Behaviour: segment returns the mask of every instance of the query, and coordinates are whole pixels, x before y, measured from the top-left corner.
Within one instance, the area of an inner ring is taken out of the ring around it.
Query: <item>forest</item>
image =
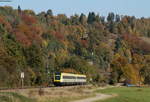
[[[114,84],[120,82],[125,82],[133,84],[150,84],[150,18],[137,18],[133,16],[121,15],[115,14],[112,12],[109,13],[107,17],[103,16],[94,12],[89,12],[89,15],[83,14],[75,14],[69,17],[63,14],[54,15],[52,10],[50,9],[47,11],[38,13],[38,14],[31,10],[22,10],[20,6],[18,6],[18,10],[8,6],[3,6],[5,7],[0,7],[0,87],[19,87],[21,84],[20,72],[25,72],[25,77],[24,81],[25,86],[40,86],[38,85],[46,86],[52,83],[52,77],[55,72],[64,72],[86,74],[88,78],[89,83],[103,84],[101,83],[110,84]]]

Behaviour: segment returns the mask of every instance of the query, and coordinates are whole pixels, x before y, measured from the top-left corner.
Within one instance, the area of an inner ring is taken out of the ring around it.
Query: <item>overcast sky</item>
[[[63,13],[67,14],[68,16],[72,15],[76,13],[78,14],[83,13],[88,14],[88,12],[93,11],[100,14],[101,15],[106,16],[109,12],[113,12],[122,15],[128,15],[133,16],[133,15],[137,17],[150,17],[150,0],[12,0],[12,2],[8,3],[0,3],[1,6],[7,5],[12,6],[15,8],[17,8],[18,5],[20,5],[22,9],[31,9],[35,11],[36,11],[36,13],[43,11],[45,11],[49,9],[52,9],[54,13],[54,14],[58,14]]]

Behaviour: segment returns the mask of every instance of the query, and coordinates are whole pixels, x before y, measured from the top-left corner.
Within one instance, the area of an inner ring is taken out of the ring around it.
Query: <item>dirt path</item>
[[[94,102],[99,100],[103,100],[114,97],[117,95],[112,95],[100,94],[96,94],[96,96],[94,97],[84,99],[80,100],[72,101],[73,102]]]
[[[101,93],[97,93],[96,96],[84,99],[73,101],[71,102],[94,102],[100,100],[104,100],[110,98],[118,96],[114,94],[114,95],[103,94]],[[101,87],[100,88],[89,90],[83,90],[86,92],[93,92],[100,89],[105,89],[110,87]],[[113,86],[109,86],[111,87]]]

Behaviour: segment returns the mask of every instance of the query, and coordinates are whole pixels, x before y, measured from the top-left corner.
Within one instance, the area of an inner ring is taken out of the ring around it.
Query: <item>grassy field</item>
[[[0,102],[69,102],[73,100],[84,99],[82,98],[92,97],[96,95],[91,91],[89,90],[94,88],[90,86],[85,87],[79,86],[77,87],[72,87],[56,88],[43,88],[41,92],[38,88],[33,89],[11,90],[0,92]]]
[[[0,102],[34,102],[37,100],[31,99],[26,97],[13,92],[0,92]]]
[[[95,101],[98,102],[150,102],[150,88],[143,88],[127,87],[122,87],[118,88],[112,88],[101,90],[96,91],[100,93],[111,94],[117,94],[117,96],[113,98],[101,101]]]
[[[41,98],[45,98],[43,97],[42,96],[39,101],[39,99],[32,99],[28,97],[26,97],[20,94],[12,92],[0,92],[0,102],[70,102],[72,100],[76,100],[85,98],[90,97],[95,95],[80,96],[76,96],[66,97],[55,98],[51,98],[41,99]]]

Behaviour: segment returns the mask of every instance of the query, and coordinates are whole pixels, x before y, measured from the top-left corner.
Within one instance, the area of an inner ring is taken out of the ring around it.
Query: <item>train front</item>
[[[60,86],[61,84],[61,73],[55,73],[54,76],[54,85],[56,86]]]

